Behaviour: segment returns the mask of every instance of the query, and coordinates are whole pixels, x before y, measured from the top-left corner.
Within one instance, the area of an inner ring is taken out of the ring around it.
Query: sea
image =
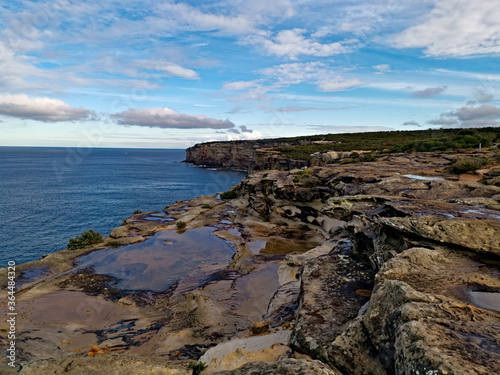
[[[183,162],[186,150],[146,149],[60,148],[0,147],[0,268],[7,266],[9,260],[19,264],[39,259],[46,254],[65,249],[69,239],[78,236],[83,232],[92,229],[106,236],[126,218],[130,216],[137,210],[144,212],[161,211],[168,205],[180,200],[186,200],[225,191],[242,180],[246,173],[229,170],[215,170],[193,166]]]

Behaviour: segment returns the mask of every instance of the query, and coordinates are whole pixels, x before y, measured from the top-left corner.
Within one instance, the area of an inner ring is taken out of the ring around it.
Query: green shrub
[[[201,362],[195,363],[194,361],[190,361],[188,365],[188,368],[193,370],[192,374],[194,375],[198,375],[207,367],[205,363]]]
[[[237,193],[233,190],[229,190],[229,191],[222,193],[220,196],[221,199],[233,199],[237,197]]]
[[[70,238],[68,243],[67,248],[71,250],[80,249],[102,242],[103,238],[101,234],[91,229],[88,231],[84,232],[79,236],[75,238]]]
[[[116,248],[122,246],[122,244],[120,242],[116,241],[110,241],[106,243],[106,245],[111,247]]]
[[[182,229],[186,227],[186,223],[182,221],[178,221],[176,222],[176,226],[178,229]]]
[[[205,204],[200,208],[206,209],[210,209],[213,207],[207,204]]]
[[[487,165],[489,159],[485,158],[478,158],[470,157],[472,158],[467,158],[459,160],[454,163],[447,168],[449,172],[454,174],[473,173],[477,170]]]
[[[133,214],[135,215],[136,214],[140,214],[143,212],[140,210],[135,210]]]

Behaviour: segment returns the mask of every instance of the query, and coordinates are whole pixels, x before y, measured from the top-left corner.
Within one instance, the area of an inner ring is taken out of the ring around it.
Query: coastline
[[[125,291],[113,286],[116,281],[84,270],[70,272],[77,257],[102,250],[101,246],[76,252],[65,250],[31,263],[24,268],[51,266],[55,272],[27,283],[20,293],[19,302],[34,300],[37,310],[50,296],[52,303],[74,296],[117,312],[114,318],[105,317],[94,306],[91,320],[81,311],[78,329],[72,323],[63,325],[67,338],[50,332],[61,330],[60,323],[42,329],[34,324],[26,329],[30,334],[19,342],[26,353],[43,350],[44,356],[56,358],[32,363],[21,374],[35,373],[35,369],[59,368],[70,359],[85,366],[105,366],[106,358],[118,358],[127,366],[138,363],[145,369],[152,364],[162,366],[165,374],[185,373],[188,360],[207,360],[210,367],[202,373],[216,373],[237,365],[246,365],[249,369],[270,366],[290,366],[336,374],[357,374],[369,368],[380,374],[407,371],[438,371],[458,374],[467,371],[495,371],[500,365],[495,353],[472,342],[453,341],[453,357],[438,349],[447,333],[442,331],[438,309],[454,314],[447,327],[459,326],[489,342],[496,336],[488,327],[499,322],[500,315],[485,303],[484,292],[496,297],[500,291],[495,262],[500,258],[500,210],[500,188],[477,182],[465,182],[443,179],[443,165],[451,161],[435,153],[403,156],[388,156],[376,162],[312,167],[309,172],[269,170],[250,175],[232,189],[238,194],[234,199],[222,200],[213,195],[178,202],[165,208],[164,215],[148,213],[131,216],[105,240],[122,241],[125,249],[143,238],[162,232],[178,230],[176,222],[185,222],[184,234],[189,237],[189,231],[209,226],[215,228],[214,234],[230,243],[236,252],[228,265],[214,265],[213,273],[199,283],[188,278],[162,292]],[[88,342],[80,338],[78,353],[61,350],[61,341],[81,336],[82,322],[97,335]],[[102,330],[101,322],[133,321],[127,332]],[[465,348],[478,354],[478,360],[457,356]],[[397,321],[395,328],[387,325],[396,312],[407,316]],[[465,319],[471,313],[487,324],[482,326]],[[413,329],[424,329],[428,336],[416,339]],[[33,340],[34,332],[44,333],[43,344]],[[428,349],[422,352],[411,349],[416,342]],[[405,332],[407,339],[395,342],[398,332]],[[90,356],[95,338],[99,353]],[[260,343],[248,351],[249,339]],[[439,350],[434,357],[426,356],[427,350]],[[427,316],[423,327],[419,317],[423,313]],[[487,352],[490,362],[482,360]],[[26,360],[37,359],[32,353]]]

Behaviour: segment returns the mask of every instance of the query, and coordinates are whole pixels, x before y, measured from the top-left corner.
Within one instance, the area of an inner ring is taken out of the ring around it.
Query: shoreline
[[[33,303],[38,310],[49,301],[56,305],[64,300],[88,301],[93,317],[85,331],[97,338],[97,351],[92,352],[92,339],[79,333],[88,313],[80,312],[80,325],[76,326],[68,312],[59,319],[69,319],[63,330],[81,348],[78,353],[61,352],[60,343],[64,340],[60,324],[44,327],[43,345],[31,339],[19,342],[26,353],[43,350],[52,360],[40,360],[31,364],[28,369],[59,367],[71,358],[83,366],[105,366],[106,358],[119,359],[126,367],[138,362],[145,369],[153,363],[163,368],[166,374],[184,374],[189,360],[207,360],[209,367],[203,373],[215,373],[244,365],[248,367],[293,365],[339,375],[357,373],[367,366],[384,374],[392,363],[373,353],[389,343],[380,329],[389,329],[384,319],[410,301],[412,316],[426,313],[429,339],[422,342],[430,351],[438,350],[438,356],[431,358],[420,352],[398,364],[414,370],[435,370],[461,373],[446,354],[432,346],[444,339],[434,321],[438,308],[454,311],[455,321],[488,342],[494,338],[487,325],[500,322],[500,312],[492,311],[487,298],[500,296],[500,281],[494,277],[500,257],[500,188],[480,183],[443,179],[442,165],[450,162],[436,153],[415,155],[389,155],[374,163],[335,165],[288,171],[269,170],[249,175],[233,188],[237,195],[235,199],[222,200],[213,195],[175,202],[163,211],[134,215],[124,220],[124,225],[113,230],[109,239],[126,243],[124,250],[136,246],[147,255],[161,241],[174,249],[182,234],[172,240],[164,233],[177,231],[176,221],[185,221],[184,236],[187,241],[195,228],[216,227],[212,235],[229,242],[236,251],[228,265],[214,264],[188,256],[187,270],[194,273],[166,290],[157,292],[119,290],[115,279],[84,271],[65,272],[57,278],[42,276],[44,281],[33,281],[20,295],[20,302]],[[76,257],[101,251],[98,247],[75,253],[48,256],[32,264],[54,261],[55,270],[70,266]],[[458,363],[467,371],[473,368],[495,370],[500,364],[490,351],[491,363],[458,357]],[[119,274],[126,278],[146,269],[131,258]],[[111,331],[98,327],[118,321],[131,321],[127,331]],[[490,324],[481,326],[464,319],[468,310]],[[473,344],[456,342],[458,352],[464,347],[473,352],[484,351]],[[138,239],[160,233],[166,237],[139,243]],[[210,268],[207,278],[197,281],[198,269]],[[31,338],[40,325],[36,322],[26,328]],[[398,362],[398,348],[389,353]],[[402,301],[389,296],[399,294],[406,296]],[[367,340],[381,345],[370,349]],[[114,317],[102,315],[104,311],[113,311]],[[425,307],[411,303],[425,300]],[[414,345],[412,340],[397,345]],[[406,327],[403,319],[396,327]],[[347,350],[353,357],[342,356]]]

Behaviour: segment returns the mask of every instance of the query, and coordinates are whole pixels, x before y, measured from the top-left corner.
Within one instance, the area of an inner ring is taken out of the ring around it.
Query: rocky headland
[[[318,374],[352,375],[375,374],[500,374],[500,163],[495,150],[479,154],[493,162],[470,176],[450,174],[448,167],[465,155],[457,153],[414,153],[381,155],[376,161],[360,162],[352,159],[352,153],[318,153],[299,165],[275,151],[250,148],[231,149],[228,154],[218,145],[196,147],[188,152],[187,161],[205,165],[252,171],[226,195],[207,196],[177,203],[160,212],[136,214],[127,219],[100,244],[83,250],[64,250],[18,267],[17,371],[23,374],[88,374],[96,371],[113,374]],[[7,342],[7,324],[2,322],[0,335]],[[2,269],[2,285],[7,285],[6,270]],[[229,160],[236,155],[247,155],[233,163]],[[0,372],[9,374],[4,360]]]

